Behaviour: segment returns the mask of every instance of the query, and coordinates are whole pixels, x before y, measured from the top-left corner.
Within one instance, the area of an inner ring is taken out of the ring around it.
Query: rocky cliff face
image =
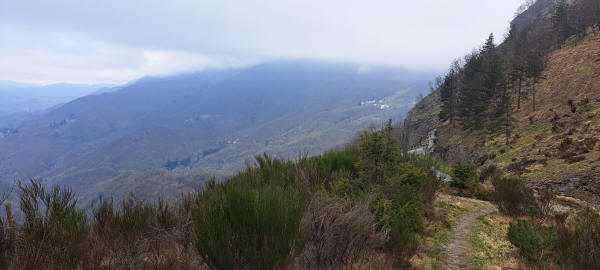
[[[420,148],[431,149],[428,138],[432,137],[430,133],[435,133],[435,130],[440,124],[438,115],[441,108],[440,91],[434,91],[416,104],[408,113],[403,123],[402,129],[403,133],[402,135],[403,139],[402,146],[407,150],[412,150]]]

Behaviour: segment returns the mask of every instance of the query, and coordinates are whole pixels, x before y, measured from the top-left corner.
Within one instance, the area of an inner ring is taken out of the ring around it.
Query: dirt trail
[[[491,203],[468,198],[454,197],[456,199],[479,203],[480,207],[478,210],[466,213],[460,217],[454,226],[451,231],[449,242],[444,248],[447,255],[446,261],[442,264],[442,268],[450,270],[459,269],[469,269],[468,258],[471,251],[471,245],[469,239],[472,227],[478,216],[486,215],[497,211],[497,207]]]

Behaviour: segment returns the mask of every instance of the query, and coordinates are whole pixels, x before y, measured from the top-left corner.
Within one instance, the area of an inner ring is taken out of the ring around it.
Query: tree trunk
[[[510,123],[510,113],[511,101],[510,97],[508,97],[509,90],[508,89],[508,85],[504,85],[503,89],[504,91],[503,102],[506,104],[502,104],[505,106],[506,121],[505,125],[506,141],[506,145],[510,144],[509,143],[510,131],[509,127]],[[514,82],[511,82],[510,86],[513,93],[514,93],[515,86],[514,88]],[[507,82],[511,78],[506,78]]]
[[[510,130],[509,126],[510,126],[509,112],[507,110],[506,115],[505,131],[506,135],[506,145],[509,145]]]
[[[521,96],[522,82],[522,78],[520,75],[519,80],[518,92],[517,99],[518,102],[517,103],[517,109],[520,110],[521,100]]]
[[[535,79],[537,78],[534,78],[532,88],[532,100],[533,110],[535,113],[536,109],[536,93],[535,84],[537,80]]]

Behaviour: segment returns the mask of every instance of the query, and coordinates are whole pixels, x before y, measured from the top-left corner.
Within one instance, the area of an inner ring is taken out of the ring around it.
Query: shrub
[[[525,258],[529,263],[536,264],[546,261],[554,256],[555,256],[555,249],[557,242],[557,238],[556,233],[553,227],[546,228],[535,224],[533,221],[523,220],[518,220],[517,223],[510,224],[507,236],[510,242],[519,248],[519,252],[523,258]]]
[[[58,269],[74,269],[85,265],[88,258],[86,240],[88,231],[84,213],[76,209],[76,200],[74,195],[69,189],[56,186],[49,190],[44,187],[41,179],[29,179],[28,183],[19,182],[18,187],[20,191],[20,208],[24,215],[24,221],[21,234],[17,248],[17,255],[19,259],[19,267],[27,269],[51,268]]]
[[[400,156],[399,148],[396,143],[396,139],[392,137],[391,133],[392,129],[390,120],[386,128],[378,131],[365,131],[360,135],[359,158],[357,165],[361,179],[368,183],[383,184],[386,178],[391,177],[396,171]]]
[[[530,171],[526,168],[533,163],[531,160],[522,159],[521,161],[516,161],[516,157],[512,159],[513,162],[506,167],[506,170],[514,173],[517,175],[521,175]]]
[[[6,215],[6,219],[2,219],[0,216],[0,269],[8,269],[12,263],[10,259],[14,257],[16,236],[16,223],[13,216],[12,212],[12,208],[10,203],[6,203],[5,206]],[[4,200],[0,200],[0,206],[2,206]]]
[[[309,205],[301,221],[301,229],[306,241],[304,251],[297,259],[297,265],[302,269],[349,269],[355,263],[383,246],[386,236],[383,232],[377,230],[373,215],[365,203],[349,207],[344,201],[336,198],[319,196],[314,198]]]
[[[335,194],[343,198],[355,199],[363,197],[368,193],[366,193],[367,185],[358,179],[342,178],[334,184],[333,190]]]
[[[573,114],[574,113],[578,110],[577,109],[576,105],[575,105],[573,100],[569,99],[568,102],[569,108],[570,106],[570,110]]]
[[[594,211],[586,208],[583,212],[575,216],[572,221],[559,220],[558,230],[558,237],[560,245],[559,255],[562,262],[572,267],[572,269],[600,269],[600,216]]]
[[[201,193],[198,198],[198,204],[193,214],[196,228],[196,237],[195,244],[200,255],[211,265],[220,269],[272,269],[279,264],[285,261],[296,247],[300,244],[298,232],[300,220],[303,213],[303,199],[295,191],[279,187],[268,187],[261,191],[247,186],[241,182],[224,185],[218,185]]]
[[[451,186],[463,189],[467,188],[470,184],[475,183],[476,171],[475,165],[469,162],[459,161],[453,165],[452,170],[453,168],[453,179],[451,183]]]
[[[571,145],[573,144],[573,140],[571,138],[567,137],[563,139],[559,145],[558,148],[560,151],[564,151],[568,150]]]
[[[98,207],[93,210],[93,218],[90,225],[93,233],[89,240],[91,245],[95,268],[110,269],[186,269],[199,265],[198,257],[191,244],[191,230],[189,212],[189,197],[183,197],[183,203],[177,208],[171,208],[160,199],[157,205],[144,203],[133,196],[123,200],[118,207],[114,206],[113,202],[101,199]]]
[[[589,137],[584,139],[584,143],[587,148],[587,149],[592,150],[594,149],[598,141],[598,139],[594,137]]]
[[[488,166],[483,168],[479,174],[479,181],[482,182],[498,174],[500,172],[495,164],[492,164]]]
[[[330,172],[343,170],[350,171],[355,171],[355,166],[358,161],[358,150],[355,148],[349,147],[342,150],[336,151],[329,151],[317,157],[316,160],[321,170]]]
[[[533,192],[529,187],[527,187],[523,181],[517,178],[505,178],[498,176],[493,178],[492,183],[495,189],[495,197],[500,211],[505,214],[513,216],[525,215],[529,206],[536,204]]]
[[[382,188],[383,194],[373,203],[372,208],[380,229],[389,233],[389,240],[386,246],[395,252],[398,257],[400,262],[404,262],[412,256],[416,250],[417,238],[418,234],[423,231],[423,219],[426,207],[433,201],[433,195],[439,183],[435,176],[428,174],[423,170],[404,163],[399,165],[398,173],[393,177],[387,179],[385,184]]]

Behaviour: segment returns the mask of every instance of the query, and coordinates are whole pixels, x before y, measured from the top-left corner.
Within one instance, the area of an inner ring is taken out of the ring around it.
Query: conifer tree
[[[566,0],[557,0],[554,7],[554,11],[551,18],[552,20],[552,24],[554,32],[558,35],[557,39],[558,45],[564,40],[569,37],[573,33],[570,24],[569,26],[568,9],[568,4]]]
[[[449,120],[454,123],[455,106],[456,100],[456,96],[457,88],[456,90],[457,78],[457,72],[455,69],[451,68],[448,74],[444,78],[442,83],[440,87],[440,97],[442,102],[442,106],[439,117],[442,121]]]
[[[494,43],[494,36],[491,34],[480,51],[474,53],[467,57],[461,81],[462,88],[459,97],[459,103],[457,107],[460,116],[462,117],[465,128],[482,128],[486,123],[495,118],[495,112],[499,106],[499,100],[501,96],[500,87],[503,82],[503,71],[501,58]]]
[[[538,83],[542,76],[542,72],[544,68],[544,59],[542,55],[538,52],[533,51],[529,53],[527,65],[527,75],[532,78],[532,110],[536,112],[536,91],[535,84]]]

